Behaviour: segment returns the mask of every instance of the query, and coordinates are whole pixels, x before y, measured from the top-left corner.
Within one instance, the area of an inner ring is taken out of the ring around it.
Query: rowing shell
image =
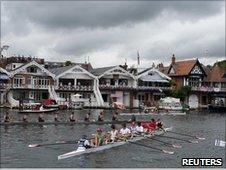
[[[122,113],[119,115],[124,116],[133,116],[131,115],[140,116],[157,115],[162,115],[160,116],[165,115],[174,115],[172,116],[181,115],[186,115],[186,112],[176,112],[162,113],[153,113],[149,112],[151,113],[147,113],[141,112],[143,113]]]
[[[81,151],[77,150],[66,153],[58,156],[58,160],[64,159],[80,155],[90,153],[102,151],[108,149],[115,147],[117,147],[128,143],[130,142],[122,141],[120,142],[118,142],[110,143],[106,145],[101,146],[94,148],[86,149],[85,151]],[[158,131],[157,131],[152,134],[146,135],[146,137],[151,137],[155,135],[160,135],[164,134],[164,131],[162,130]],[[139,137],[135,137],[132,139],[128,141],[132,142],[135,142],[140,140],[145,139],[145,136],[140,136]]]
[[[0,126],[7,126],[11,125],[9,126],[18,125],[69,125],[84,124],[84,125],[95,124],[99,125],[106,124],[115,124],[130,123],[129,121],[93,121],[87,122],[83,121],[71,122],[63,121],[65,122],[2,122],[1,121]]]

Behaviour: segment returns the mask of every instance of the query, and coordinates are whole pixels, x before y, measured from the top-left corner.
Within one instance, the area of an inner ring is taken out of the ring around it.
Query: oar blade
[[[177,144],[173,144],[171,145],[175,148],[182,148],[182,146]]]
[[[31,148],[37,147],[41,145],[37,144],[29,144],[28,147]]]
[[[200,143],[196,140],[189,140],[190,143]]]
[[[196,136],[196,139],[203,140],[205,140],[205,138],[203,137]]]
[[[163,151],[163,153],[172,155],[173,153],[174,155],[174,151],[161,150]]]

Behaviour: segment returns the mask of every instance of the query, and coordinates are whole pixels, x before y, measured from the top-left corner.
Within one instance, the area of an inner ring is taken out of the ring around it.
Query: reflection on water
[[[84,168],[88,167],[99,168],[104,167],[108,168],[127,167],[141,167],[146,168],[151,167],[156,168],[160,167],[162,168],[166,167],[170,168],[181,167],[181,158],[188,157],[222,157],[225,161],[225,148],[217,147],[214,146],[214,140],[216,139],[225,140],[225,114],[202,112],[191,112],[184,116],[173,116],[165,115],[159,117],[168,126],[173,126],[173,130],[181,133],[198,134],[203,136],[207,139],[196,144],[189,143],[177,140],[162,138],[160,139],[166,142],[171,142],[179,144],[183,146],[181,149],[173,149],[165,146],[155,141],[148,140],[144,140],[139,143],[155,147],[171,149],[175,151],[175,155],[169,155],[163,154],[157,151],[139,146],[129,144],[96,153],[89,154],[58,161],[57,156],[66,152],[72,151],[76,146],[72,144],[57,145],[45,147],[30,148],[26,147],[30,144],[35,143],[54,142],[64,140],[75,140],[80,138],[83,134],[87,134],[89,136],[94,133],[96,128],[100,126],[106,130],[110,129],[110,125],[52,125],[40,126],[28,125],[23,126],[19,125],[9,126],[1,126],[1,167],[24,167],[28,168],[37,167],[43,168],[54,167],[79,167]],[[59,119],[63,121],[68,120],[71,111],[61,111],[59,114]],[[74,111],[77,119],[83,120],[84,116],[90,110],[85,110],[81,111]],[[21,120],[23,115],[17,114],[16,111],[10,111],[10,114],[14,116],[14,120]],[[99,109],[91,112],[91,119],[97,119]],[[158,116],[139,116],[137,120],[150,119],[153,117],[157,118]],[[105,117],[106,121],[111,119],[112,111],[106,111]],[[47,114],[45,117],[46,121],[52,121],[55,115]],[[29,121],[37,121],[38,115],[29,115]],[[174,135],[176,134],[167,134],[170,136],[179,137],[185,139],[190,139],[189,137]],[[131,117],[123,116],[119,118],[123,120],[127,120]],[[2,118],[6,110],[1,109],[0,112]]]

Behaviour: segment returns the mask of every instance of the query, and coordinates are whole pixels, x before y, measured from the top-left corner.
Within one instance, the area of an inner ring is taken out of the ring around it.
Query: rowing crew
[[[97,132],[94,136],[90,141],[88,140],[86,135],[82,135],[84,136],[79,140],[78,145],[77,151],[84,151],[84,150],[89,148],[101,146],[106,144],[115,142],[124,141],[131,139],[136,136],[141,135],[145,133],[151,133],[155,131],[156,130],[160,130],[160,129],[164,130],[163,128],[163,124],[159,121],[160,122],[155,122],[153,119],[152,122],[153,125],[154,121],[156,124],[155,129],[151,128],[148,126],[143,127],[141,122],[132,122],[130,127],[128,128],[126,125],[126,123],[122,124],[122,128],[119,130],[116,129],[115,125],[111,125],[111,130],[108,132],[104,133],[102,129],[101,128],[97,128],[96,132]]]

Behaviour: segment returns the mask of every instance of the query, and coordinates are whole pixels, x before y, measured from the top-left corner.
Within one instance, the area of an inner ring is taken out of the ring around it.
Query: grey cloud
[[[25,2],[21,1],[19,2],[4,2],[4,4],[10,12],[9,17],[11,21],[23,22],[26,20],[39,26],[50,29],[65,29],[81,27],[86,27],[90,28],[97,27],[103,27],[105,28],[112,27],[127,23],[128,24],[132,24],[136,22],[142,22],[156,17],[164,11],[164,10],[175,11],[181,15],[185,15],[191,19],[198,19],[201,17],[205,17],[219,12],[223,4],[221,1],[217,2],[203,1],[182,1],[184,2],[176,1],[159,1],[161,2],[153,1],[114,1],[93,1],[84,2],[78,1],[72,1],[64,2],[60,1],[46,2],[31,2],[27,1]]]

